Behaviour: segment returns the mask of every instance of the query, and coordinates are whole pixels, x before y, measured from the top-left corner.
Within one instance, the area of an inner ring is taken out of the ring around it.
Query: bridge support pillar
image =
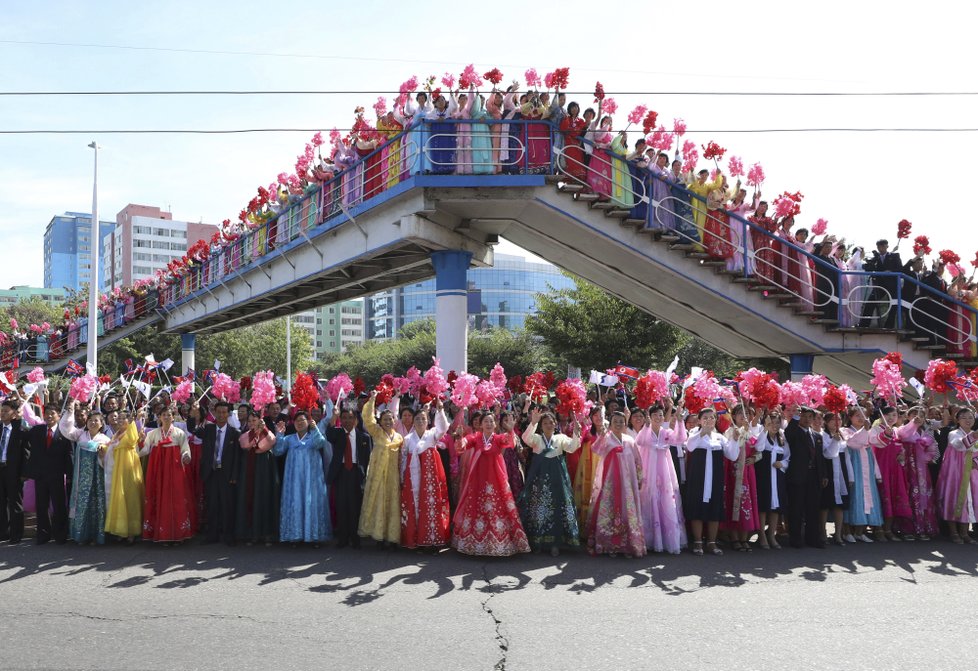
[[[196,335],[192,333],[181,334],[182,365],[182,369],[180,373],[182,376],[189,369],[196,369],[195,362],[195,351]]]
[[[810,354],[789,354],[791,381],[799,381],[805,376],[813,373],[814,355]]]
[[[443,370],[460,372],[467,371],[467,271],[473,255],[471,252],[456,250],[434,251],[431,256],[434,269],[436,273],[436,355],[440,360],[440,365]]]

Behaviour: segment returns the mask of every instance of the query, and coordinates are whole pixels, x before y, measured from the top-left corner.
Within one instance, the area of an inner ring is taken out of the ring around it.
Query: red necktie
[[[347,470],[351,470],[353,467],[353,450],[352,435],[348,431],[347,436],[347,445],[345,450],[344,459],[344,468]]]
[[[52,442],[53,436],[53,431],[49,429],[47,432],[46,441],[46,448],[50,448]]]

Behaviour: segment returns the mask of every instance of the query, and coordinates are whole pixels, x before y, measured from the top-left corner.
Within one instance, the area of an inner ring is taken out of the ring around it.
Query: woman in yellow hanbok
[[[723,187],[723,175],[719,173],[713,181],[707,181],[710,172],[704,169],[697,174],[697,179],[688,186],[688,190],[701,198],[691,198],[694,222],[701,242],[697,246],[697,251],[704,251],[704,229],[707,218],[707,200],[711,192]]]
[[[612,188],[611,199],[614,204],[625,209],[632,209],[635,203],[632,187],[632,178],[630,169],[626,159],[628,152],[626,135],[623,130],[615,137],[610,146],[612,157]]]
[[[387,542],[394,544],[400,540],[401,528],[400,483],[400,450],[404,441],[403,437],[395,431],[393,414],[387,409],[381,413],[379,423],[375,417],[376,390],[361,410],[364,426],[374,441],[371,454],[366,478],[358,535],[374,538],[382,547]]]
[[[593,426],[581,437],[581,447],[575,470],[575,474],[572,479],[574,502],[577,509],[579,528],[582,536],[585,534],[590,512],[590,505],[592,488],[595,472],[599,459],[592,451],[592,447],[596,441],[604,425],[603,405],[590,410],[590,420]]]
[[[113,466],[111,492],[106,515],[105,531],[121,538],[125,538],[131,543],[141,534],[143,519],[144,488],[142,467],[138,451],[138,445],[140,438],[136,423],[130,420],[126,411],[119,411],[119,416],[110,445],[113,455]]]

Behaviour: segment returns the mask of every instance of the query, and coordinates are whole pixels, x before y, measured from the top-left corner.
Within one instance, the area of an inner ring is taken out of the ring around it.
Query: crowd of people
[[[356,107],[350,132],[317,133],[298,156],[292,174],[282,172],[266,187],[262,185],[233,222],[227,218],[212,239],[198,241],[154,277],[100,297],[99,330],[107,332],[239,269],[318,224],[392,188],[413,175],[558,173],[587,193],[630,211],[630,218],[646,221],[657,235],[672,235],[725,264],[729,271],[746,274],[796,297],[807,311],[847,327],[892,328],[899,325],[961,357],[978,357],[978,284],[964,271],[959,254],[944,249],[926,266],[931,250],[926,235],[915,238],[913,256],[906,264],[884,239],[871,252],[828,233],[823,219],[808,228],[797,226],[803,194],[785,192],[768,202],[760,191],[766,177],[759,163],[747,170],[740,158],[730,155],[726,173],[719,167],[726,150],[712,142],[703,145],[703,160],[712,160],[716,170],[703,168],[697,144],[687,139],[685,121],[675,118],[670,131],[658,119],[659,115],[641,104],[629,113],[626,128],[616,131],[617,106],[599,83],[583,103],[567,97],[569,70],[563,68],[539,77],[534,69],[526,71],[526,88],[516,79],[502,90],[502,73],[495,69],[480,76],[470,65],[460,76],[431,77],[404,81],[390,107],[382,96],[373,106],[375,121],[370,121],[364,107]],[[63,324],[0,345],[5,365],[19,357],[41,361],[73,350],[85,343],[87,312],[84,300],[68,310]],[[898,238],[910,237],[910,222],[900,222]]]
[[[591,553],[639,557],[651,552],[706,554],[792,547],[931,540],[943,535],[958,544],[973,544],[978,504],[978,433],[969,391],[960,405],[925,401],[905,405],[901,393],[868,394],[860,398],[814,375],[802,385],[781,385],[752,368],[727,389],[705,372],[693,370],[685,380],[651,371],[633,384],[611,379],[607,388],[535,374],[515,383],[496,371],[486,381],[464,374],[438,383],[437,364],[414,384],[387,376],[370,392],[337,382],[277,396],[253,391],[250,401],[233,404],[208,392],[178,401],[165,389],[148,401],[128,386],[107,385],[87,400],[73,392],[63,405],[49,392],[42,407],[15,390],[0,404],[0,539],[18,544],[24,537],[23,483],[32,481],[37,523],[36,542],[93,544],[149,542],[180,544],[200,534],[206,542],[359,546],[364,538],[383,546],[428,549],[449,547],[468,555],[497,556],[582,548]],[[797,403],[802,388],[817,401],[807,405]]]

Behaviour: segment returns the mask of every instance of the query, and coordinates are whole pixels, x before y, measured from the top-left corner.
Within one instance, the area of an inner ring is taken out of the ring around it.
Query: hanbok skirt
[[[508,480],[514,499],[518,499],[524,487],[524,476],[516,449],[505,449],[503,452],[503,458],[506,465]]]
[[[936,536],[939,531],[936,504],[932,482],[928,465],[928,456],[925,448],[919,447],[914,443],[905,443],[906,451],[905,475],[907,479],[908,491],[912,516],[908,519],[897,520],[895,527],[898,531],[919,535]]]
[[[489,450],[477,449],[472,457],[467,478],[463,484],[460,499],[453,520],[452,547],[463,554],[483,556],[506,556],[531,551],[508,482],[508,478],[502,455]]]
[[[687,520],[694,520],[719,522],[723,520],[725,515],[724,482],[724,457],[723,452],[718,450],[712,451],[698,449],[692,451],[687,461],[687,478],[683,501],[683,511]],[[706,502],[702,501],[706,474],[706,460],[709,456],[713,460],[712,469],[712,485],[710,501]]]
[[[848,506],[843,515],[844,522],[851,525],[858,526],[866,525],[873,526],[880,526],[883,522],[882,506],[875,476],[875,457],[872,449],[857,450],[850,448],[851,461],[853,469],[851,476],[853,484],[849,488],[849,497]],[[866,466],[862,461],[863,452],[866,457]],[[867,507],[867,498],[870,504]]]
[[[612,155],[604,149],[599,148],[595,148],[588,166],[587,183],[591,191],[596,194],[602,199],[610,199],[612,192]]]
[[[636,557],[644,556],[647,552],[641,519],[641,508],[636,470],[635,456],[621,448],[614,448],[600,460],[595,477],[595,484],[592,494],[587,531],[588,551],[592,554],[621,553]]]
[[[707,253],[714,259],[728,259],[732,257],[734,252],[734,247],[731,241],[731,234],[728,211],[721,209],[708,211],[705,223],[704,243]]]
[[[306,542],[315,543],[332,539],[332,529],[324,473],[322,452],[315,449],[292,448],[287,454],[282,489],[280,516],[280,539],[284,542]]]
[[[431,174],[451,174],[455,172],[457,159],[456,158],[457,141],[456,132],[457,124],[444,122],[432,122],[430,127],[431,133],[429,141],[428,155],[431,165]]]
[[[872,447],[873,451],[878,463],[882,478],[880,490],[883,518],[908,518],[912,516],[904,471],[903,467],[896,461],[901,449],[899,442],[882,447]]]
[[[144,488],[142,466],[137,450],[134,445],[129,448],[121,451],[117,447],[113,452],[113,468],[111,494],[107,507],[105,532],[124,538],[133,537],[141,535],[143,518]]]
[[[969,484],[965,489],[960,512],[957,512],[957,503],[961,493],[962,482],[965,470],[965,459],[975,459],[975,454],[948,447],[944,454],[938,479],[937,491],[941,518],[948,522],[967,523],[978,523],[978,464],[973,463],[969,478]]]
[[[358,535],[379,541],[397,543],[401,537],[401,492],[399,471],[400,451],[378,446],[372,451],[365,484],[359,524]]]
[[[530,545],[536,549],[554,546],[578,546],[580,535],[565,456],[562,454],[553,458],[535,454],[530,464],[526,478],[526,483],[517,502],[520,515]]]
[[[277,462],[273,452],[256,453],[250,449],[243,456],[238,477],[235,534],[236,538],[243,540],[270,542],[279,538],[280,494],[280,483]]]
[[[757,495],[757,487],[756,472],[752,465],[744,464],[741,486],[741,494],[738,519],[734,520],[733,515],[736,487],[736,469],[737,463],[725,459],[725,485],[724,489],[725,503],[725,519],[721,525],[722,529],[740,532],[752,532],[761,529],[761,521]]]
[[[194,501],[187,476],[181,460],[180,446],[159,444],[154,447],[150,455],[146,474],[143,531],[144,539],[159,542],[176,542],[190,538],[193,534],[192,522]]]
[[[658,552],[678,553],[687,543],[680,488],[673,461],[671,448],[666,450],[656,448],[640,449],[643,467],[643,481],[639,490],[641,506],[642,527],[646,548]]]
[[[443,462],[437,449],[429,448],[418,454],[408,454],[406,462],[400,496],[401,517],[400,544],[407,548],[444,546],[450,542],[450,519],[448,489]],[[418,460],[418,483],[413,482],[411,462],[414,458]]]
[[[95,542],[102,545],[105,540],[105,532],[106,506],[103,469],[98,459],[97,451],[88,449],[84,446],[77,445],[74,452],[75,462],[69,510],[69,536],[78,543]]]

